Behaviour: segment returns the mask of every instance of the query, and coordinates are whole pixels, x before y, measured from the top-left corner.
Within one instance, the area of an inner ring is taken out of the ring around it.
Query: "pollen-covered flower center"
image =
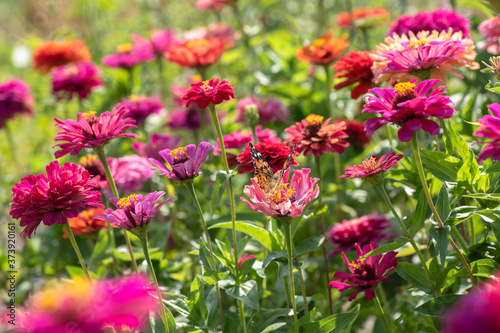
[[[359,275],[359,279],[367,282],[371,281],[376,280],[377,276],[376,271],[371,265],[367,264],[366,259],[367,258],[362,258],[360,259],[354,260],[350,263],[350,267],[354,272],[354,273]]]
[[[373,157],[365,159],[362,164],[365,170],[368,171],[374,171],[378,166],[378,162],[376,157]]]
[[[91,166],[93,166],[97,164],[98,157],[94,154],[88,154],[84,156],[82,156],[79,160],[79,164],[84,167]]]
[[[322,46],[326,44],[326,39],[324,38],[320,38],[316,40],[312,43],[313,48],[321,48]]]
[[[418,48],[426,45],[427,43],[427,41],[425,40],[418,40],[420,41],[416,41],[409,44],[407,46],[409,49],[414,50]]]
[[[267,198],[271,199],[273,201],[277,204],[290,200],[293,200],[293,195],[294,197],[295,190],[288,187],[289,183],[281,183],[274,193],[267,194]]]
[[[414,91],[415,84],[413,83],[407,82],[404,82],[396,84],[395,88],[396,94],[394,98],[393,99],[392,108],[397,110],[398,108],[398,104],[399,104],[406,101],[417,98],[418,96],[415,90]]]
[[[186,45],[187,47],[191,48],[203,46],[210,44],[210,41],[206,39],[199,39],[201,40],[196,40],[187,42]]]
[[[316,136],[317,132],[322,128],[323,122],[324,117],[317,115],[311,114],[305,118],[307,124],[305,127],[310,137]]]
[[[117,202],[117,206],[120,208],[131,208],[135,207],[135,203],[137,202],[138,198],[136,194],[132,194],[127,197],[122,198]]]
[[[126,44],[122,44],[118,45],[116,49],[118,53],[129,53],[132,49],[132,44],[130,43],[124,43]]]
[[[89,111],[89,112],[81,114],[81,117],[87,120],[90,124],[93,124],[98,121],[97,120],[96,111]]]
[[[187,155],[187,148],[185,147],[179,147],[169,152],[169,155],[173,156],[174,160],[173,159],[173,164],[176,164],[183,163],[191,158]]]

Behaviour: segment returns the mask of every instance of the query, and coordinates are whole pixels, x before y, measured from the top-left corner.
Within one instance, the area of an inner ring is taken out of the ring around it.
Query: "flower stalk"
[[[78,258],[81,266],[85,274],[85,275],[89,282],[91,282],[91,279],[87,269],[81,253],[77,243],[74,237],[73,233],[69,224],[69,222],[65,222],[67,223],[64,223],[64,229],[65,229],[69,239]]]
[[[384,326],[387,333],[392,333],[392,331],[391,326],[385,313],[380,302],[378,295],[375,292],[374,302],[376,307],[380,314],[381,315]]]
[[[322,66],[324,69],[326,77],[325,80],[326,80],[325,84],[326,94],[327,99],[326,99],[328,106],[328,110],[330,117],[334,118],[333,105],[332,106],[331,93],[330,95],[331,89],[330,90],[331,82],[331,74],[329,66],[329,64],[326,64]]]
[[[290,290],[293,312],[293,325],[296,333],[299,333],[299,324],[297,315],[295,295],[295,289],[294,284],[293,271],[292,240],[291,223],[291,219],[289,219],[284,221],[280,221],[283,224],[287,249],[288,259]],[[307,306],[307,304],[304,305]],[[279,221],[279,217],[278,220]]]

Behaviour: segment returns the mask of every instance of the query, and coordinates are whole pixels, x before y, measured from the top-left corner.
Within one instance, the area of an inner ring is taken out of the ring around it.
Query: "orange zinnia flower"
[[[218,61],[225,51],[233,45],[225,39],[217,38],[208,38],[206,39],[194,40],[185,42],[179,45],[172,47],[168,53],[166,53],[166,58],[168,61],[176,63],[182,67],[197,68],[197,69],[209,66]]]
[[[358,7],[353,10],[352,13],[346,12],[340,12],[337,16],[337,25],[345,29],[353,29],[353,20],[354,22],[354,26],[365,28],[373,27],[379,25],[384,22],[388,20],[390,16],[390,12],[384,8],[376,7],[377,8],[365,7]]]
[[[72,41],[52,41],[41,44],[35,50],[33,56],[34,68],[45,74],[49,72],[53,68],[75,62],[87,62],[91,60],[91,55],[87,47],[83,41],[79,40]]]
[[[296,53],[296,58],[301,61],[311,63],[317,65],[326,65],[336,60],[350,44],[348,41],[345,41],[346,36],[344,35],[339,38],[332,38],[333,31],[329,31],[327,34],[316,40],[311,44],[298,49]]]
[[[100,215],[104,213],[104,209],[100,208],[89,208],[79,213],[78,217],[68,219],[68,222],[74,235],[81,235],[93,233],[97,232],[101,229],[107,227],[107,222],[101,219],[94,218],[95,216]],[[67,234],[65,230],[63,230],[64,234],[63,235],[64,238],[68,238]]]

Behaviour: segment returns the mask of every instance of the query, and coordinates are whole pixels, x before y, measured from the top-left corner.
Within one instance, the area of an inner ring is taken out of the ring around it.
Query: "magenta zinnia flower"
[[[248,98],[244,98],[238,101],[236,112],[236,122],[245,122],[245,107],[249,105],[256,105],[259,115],[259,123],[264,124],[276,121],[281,122],[285,122],[289,120],[289,115],[290,111],[284,107],[281,101],[277,100],[272,97],[265,99],[260,99],[256,96],[252,96]]]
[[[337,223],[329,230],[328,234],[331,243],[337,245],[329,255],[332,256],[345,251],[349,251],[355,248],[355,244],[365,245],[375,241],[376,243],[385,238],[390,238],[395,236],[395,234],[385,232],[385,229],[392,227],[392,225],[389,219],[382,215],[373,214],[349,220],[343,220],[342,223]]]
[[[255,178],[251,178],[252,185],[246,185],[243,192],[249,197],[250,201],[243,197],[239,198],[243,201],[252,209],[262,213],[267,216],[280,218],[287,217],[296,217],[302,215],[304,208],[314,199],[319,195],[318,178],[310,178],[310,169],[305,169],[295,170],[290,182],[289,179],[290,167],[284,173],[282,182],[275,193],[266,193],[259,185]]]
[[[132,143],[131,148],[137,152],[140,155],[146,158],[160,159],[161,157],[159,153],[161,150],[168,149],[173,149],[178,146],[182,140],[182,136],[174,137],[169,134],[161,134],[153,133],[150,138],[151,143],[137,142]]]
[[[103,85],[102,81],[98,78],[99,74],[97,67],[91,62],[78,62],[55,68],[52,74],[52,92],[58,100],[64,99],[71,100],[75,94],[78,95],[79,99],[86,99],[94,88]]]
[[[370,158],[365,159],[362,165],[357,165],[345,168],[345,174],[340,176],[339,178],[361,178],[372,183],[376,185],[380,184],[383,179],[383,174],[388,170],[394,166],[404,156],[401,154],[396,156],[396,152],[391,152],[381,156],[380,159],[375,155]]]
[[[179,44],[179,40],[175,39],[175,34],[173,29],[168,29],[164,30],[154,30],[150,32],[149,40],[145,39],[138,35],[134,34],[132,37],[136,45],[140,45],[144,47],[145,44],[150,44],[150,51],[158,58],[163,58],[164,54],[169,51],[172,46]]]
[[[144,182],[153,177],[154,173],[147,158],[136,155],[130,155],[118,158],[108,158],[108,161],[111,173],[116,184],[118,191],[121,193],[129,194],[136,191],[140,191],[143,187]],[[112,193],[109,191],[108,196]]]
[[[102,58],[102,63],[107,66],[117,68],[130,69],[144,62],[149,62],[155,59],[152,49],[152,47],[148,41],[142,40],[136,40],[134,44],[129,43],[123,44],[118,45],[115,53],[106,56]]]
[[[416,80],[413,81],[396,84],[395,89],[381,88],[374,88],[369,91],[377,96],[367,95],[368,103],[364,105],[362,112],[368,112],[372,114],[381,114],[382,117],[368,119],[365,123],[365,127],[368,136],[371,136],[375,130],[389,123],[396,124],[401,127],[398,132],[399,139],[403,142],[407,142],[411,140],[413,133],[421,129],[432,135],[437,135],[439,132],[439,125],[434,121],[427,118],[432,116],[441,119],[451,118],[456,110],[449,104],[453,104],[448,96],[442,95],[447,93],[445,85],[430,91],[440,80],[425,80],[415,85]],[[426,96],[429,91],[431,92]]]
[[[67,141],[64,143],[58,143],[52,147],[60,146],[61,150],[55,152],[55,157],[58,158],[67,154],[76,155],[84,148],[92,148],[99,147],[108,143],[113,139],[120,137],[138,138],[137,134],[127,133],[123,133],[128,129],[136,127],[133,120],[129,118],[125,118],[125,114],[129,111],[120,103],[113,108],[112,112],[107,111],[97,116],[95,111],[91,111],[87,113],[79,113],[77,120],[69,119],[64,121],[54,118],[57,123],[56,125],[60,130],[54,140],[57,141]]]
[[[376,243],[372,242],[369,245],[365,245],[362,250],[358,244],[355,245],[358,258],[350,262],[342,251],[342,258],[346,266],[350,270],[351,274],[347,273],[343,271],[339,271],[334,274],[334,279],[340,279],[340,281],[331,281],[329,284],[331,288],[337,289],[341,292],[350,289],[357,290],[349,296],[349,301],[353,301],[359,293],[363,291],[368,300],[372,300],[375,296],[375,291],[371,288],[381,282],[389,280],[388,275],[395,270],[395,265],[397,264],[396,251],[391,251],[385,254],[374,255],[367,258],[361,258],[366,254],[379,247]]]
[[[207,108],[210,104],[215,105],[219,104],[226,100],[230,100],[230,99],[235,97],[233,90],[226,80],[219,81],[219,78],[214,78],[207,81],[202,81],[197,83],[191,84],[191,88],[184,97],[187,102],[186,106],[195,101],[201,109]]]
[[[20,224],[24,229],[22,234],[30,238],[42,221],[45,225],[50,226],[54,224],[65,224],[68,218],[77,217],[79,212],[88,206],[104,207],[100,202],[101,196],[100,192],[94,190],[90,174],[81,166],[71,163],[66,163],[60,168],[58,161],[53,161],[46,168],[47,176],[44,174],[32,175],[22,178],[20,183],[16,183],[12,190],[13,191],[11,205],[10,215],[15,219],[21,219]]]
[[[22,114],[31,116],[33,113],[33,105],[34,101],[29,88],[24,82],[18,79],[13,79],[0,84],[0,129],[2,129],[5,125],[6,120],[13,118],[18,114]]]
[[[488,108],[492,111],[493,115],[486,115],[480,119],[478,121],[481,126],[472,134],[475,136],[489,138],[493,140],[487,143],[483,148],[480,153],[478,157],[478,162],[481,162],[490,157],[495,161],[500,161],[500,104],[496,103],[488,104]]]
[[[158,169],[161,173],[159,174],[167,177],[167,178],[182,182],[197,177],[202,166],[208,156],[208,153],[215,147],[207,142],[201,142],[198,146],[191,144],[184,147],[177,148],[173,150],[169,149],[165,149],[159,152],[160,156],[168,163],[171,169],[167,168],[165,164],[155,159],[151,158],[148,160],[154,165],[153,169]]]
[[[482,36],[481,39],[487,43],[480,49],[487,51],[492,54],[499,54],[500,52],[499,38],[500,38],[500,16],[495,16],[484,21],[479,24],[478,29]]]
[[[181,109],[175,110],[169,113],[167,117],[168,119],[165,125],[170,127],[172,129],[181,129],[196,130],[201,128],[201,119],[200,115],[199,110],[191,108]],[[208,117],[203,121],[209,122]]]
[[[123,98],[121,103],[129,110],[124,116],[135,120],[135,125],[141,125],[150,115],[155,114],[159,114],[164,107],[163,103],[160,100],[159,96],[148,97],[144,95],[132,95],[129,99]]]

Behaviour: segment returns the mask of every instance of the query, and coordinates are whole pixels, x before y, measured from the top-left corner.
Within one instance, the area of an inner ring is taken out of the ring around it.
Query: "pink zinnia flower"
[[[249,105],[256,105],[259,115],[259,123],[264,124],[275,121],[280,122],[285,122],[289,120],[289,115],[290,111],[284,107],[281,101],[277,100],[272,97],[262,99],[255,96],[250,97],[239,100],[236,110],[236,121],[244,123],[245,121],[245,107]]]
[[[254,145],[268,163],[273,171],[276,172],[282,169],[292,149],[286,143],[278,142],[266,141]],[[254,168],[250,151],[250,147],[247,145],[242,153],[237,156],[237,160],[239,164],[238,174],[245,173],[254,171]],[[290,165],[298,166],[298,163],[292,158],[290,161]],[[294,156],[299,155],[295,151]]]
[[[196,8],[201,11],[205,11],[209,10],[218,11],[227,5],[228,6],[234,6],[236,2],[236,0],[197,0],[196,3]]]
[[[132,35],[132,39],[134,40],[135,44],[140,45],[150,44],[151,52],[158,58],[162,58],[165,53],[169,51],[171,47],[179,44],[179,40],[175,39],[175,34],[173,29],[168,29],[164,30],[154,30],[150,32],[149,40],[145,39],[140,36],[136,34]]]
[[[104,332],[109,330],[120,331],[125,327],[134,331],[143,329],[147,322],[149,313],[159,311],[156,299],[150,295],[147,277],[140,275],[132,275],[114,279],[93,281],[93,283],[83,279],[62,282],[54,286],[46,288],[34,294],[25,310],[19,318],[19,329],[15,332],[30,333],[50,333],[81,332]]]
[[[71,100],[75,94],[78,95],[79,99],[86,99],[94,88],[103,85],[102,81],[98,78],[99,74],[97,67],[91,62],[78,62],[55,68],[52,74],[52,93],[55,95],[57,100],[64,99]]]
[[[233,90],[226,80],[219,81],[219,78],[214,78],[207,81],[202,81],[197,83],[191,84],[191,88],[183,98],[188,101],[186,105],[188,107],[190,103],[195,102],[202,109],[207,108],[210,104],[215,105],[220,104],[226,100],[230,100],[231,98],[235,98]]]
[[[231,43],[240,38],[240,35],[234,31],[233,27],[230,25],[222,23],[215,23],[210,25],[207,27],[201,27],[190,30],[183,33],[184,40],[189,41],[207,39],[212,38],[216,38],[227,41]]]
[[[500,16],[495,16],[480,23],[477,30],[481,33],[481,40],[483,40],[487,43],[480,49],[487,51],[492,54],[499,54],[500,52],[499,38],[500,38]]]
[[[373,214],[349,220],[343,220],[342,223],[337,223],[329,230],[328,234],[331,243],[337,245],[330,254],[331,257],[341,252],[346,252],[355,248],[355,244],[358,244],[362,246],[370,243],[371,242],[376,242],[376,243],[385,238],[391,238],[395,236],[395,234],[385,232],[385,229],[392,227],[392,225],[389,219],[382,215]]]
[[[361,178],[368,181],[378,185],[383,178],[383,174],[388,170],[394,166],[403,156],[402,154],[396,155],[396,152],[391,152],[381,156],[380,159],[375,155],[370,158],[365,159],[362,165],[357,165],[345,168],[345,174],[340,176],[339,178],[348,178],[352,179],[357,178]]]
[[[100,202],[101,196],[100,192],[94,190],[90,174],[81,166],[71,163],[66,163],[60,168],[58,161],[53,161],[46,167],[47,177],[45,174],[31,175],[21,179],[21,183],[16,183],[12,190],[13,191],[11,205],[10,215],[15,219],[21,219],[20,224],[24,229],[21,234],[30,238],[42,221],[45,225],[50,226],[54,224],[65,224],[68,218],[77,217],[79,212],[88,206],[104,207]]]
[[[181,109],[175,110],[171,112],[167,115],[168,120],[166,121],[165,125],[170,127],[172,129],[181,129],[196,130],[201,128],[201,119],[200,115],[199,110],[191,108]],[[204,121],[209,122],[211,120],[207,118]]]
[[[33,113],[33,106],[34,102],[29,86],[19,79],[13,79],[0,84],[0,130],[4,127],[6,121],[13,118],[18,114],[29,115],[30,117]]]
[[[395,89],[379,88],[369,89],[375,96],[367,95],[368,102],[364,106],[363,112],[368,112],[372,114],[380,114],[383,116],[369,119],[365,123],[365,128],[369,137],[379,128],[389,123],[396,124],[401,127],[398,132],[399,139],[403,142],[407,142],[411,140],[413,133],[421,129],[432,135],[437,135],[439,132],[439,125],[434,121],[427,118],[432,116],[441,119],[451,118],[456,110],[450,105],[454,103],[448,98],[450,97],[443,95],[447,93],[445,85],[430,91],[440,80],[425,80],[415,85],[416,80],[396,84]],[[426,96],[429,91],[431,92]]]
[[[161,158],[159,151],[166,149],[173,149],[178,146],[182,140],[182,136],[174,137],[169,134],[161,134],[153,133],[150,138],[151,142],[150,144],[142,142],[136,142],[132,143],[131,148],[137,152],[140,155],[146,158],[150,158],[159,159]]]
[[[164,107],[163,103],[160,101],[160,97],[157,95],[152,97],[148,97],[144,95],[132,95],[129,99],[123,98],[121,103],[129,110],[124,116],[135,120],[136,125],[141,125],[150,115],[155,114],[159,114]]]
[[[261,213],[267,216],[282,218],[287,217],[291,218],[301,216],[305,207],[314,199],[319,195],[319,186],[316,184],[319,178],[310,178],[310,169],[305,169],[295,170],[289,183],[289,178],[290,168],[287,168],[284,173],[282,182],[274,193],[266,193],[259,185],[255,178],[251,178],[252,185],[246,185],[243,192],[249,197],[250,201],[243,197],[239,198],[244,202],[252,209]]]
[[[99,147],[106,144],[112,140],[119,137],[124,137],[137,138],[137,134],[127,133],[123,133],[128,129],[136,127],[133,120],[124,116],[129,111],[120,103],[113,108],[112,112],[107,111],[97,116],[95,111],[91,111],[87,113],[79,113],[76,121],[72,119],[63,121],[54,117],[54,119],[57,123],[56,125],[60,130],[54,140],[57,141],[65,141],[65,143],[58,143],[52,147],[58,146],[62,149],[55,152],[55,157],[58,158],[67,154],[76,155],[84,148],[92,148]]]
[[[110,55],[108,55],[102,58],[102,63],[107,66],[112,67],[119,68],[130,69],[144,62],[148,62],[153,61],[155,57],[151,46],[149,42],[144,40],[136,40],[134,44],[129,43],[123,44],[118,45],[116,52]]]
[[[492,139],[492,141],[487,143],[483,148],[480,153],[478,157],[478,162],[481,162],[490,157],[495,161],[500,161],[500,104],[496,103],[487,105],[493,114],[494,115],[486,115],[477,121],[481,126],[473,134],[474,136],[483,137]]]
[[[342,258],[346,266],[350,270],[351,274],[341,271],[335,272],[334,279],[340,279],[340,281],[331,281],[329,284],[331,288],[337,289],[341,292],[352,288],[356,291],[349,296],[349,301],[353,301],[360,292],[364,292],[368,300],[372,300],[375,296],[375,291],[371,288],[381,282],[389,280],[388,275],[395,270],[395,266],[398,260],[395,257],[397,253],[394,250],[384,254],[374,255],[367,258],[361,258],[366,254],[379,247],[376,243],[372,242],[368,245],[365,245],[362,250],[358,244],[355,245],[358,258],[350,262],[342,251]]]
[[[215,147],[207,142],[201,142],[198,146],[191,144],[184,147],[177,148],[173,150],[169,149],[165,149],[159,152],[160,156],[168,163],[171,169],[167,168],[165,164],[151,157],[149,161],[154,165],[153,169],[158,169],[161,173],[159,174],[167,177],[167,178],[182,182],[193,179],[199,175],[199,172],[209,153]]]
[[[118,191],[121,193],[129,194],[136,191],[140,191],[143,186],[143,182],[153,177],[154,173],[147,159],[138,155],[130,155],[118,158],[108,158],[108,161],[111,173],[116,184]],[[111,191],[107,194],[110,195]]]
[[[252,259],[256,258],[256,256],[254,255],[249,255],[245,253],[238,259],[238,268],[241,269],[241,267],[243,264],[245,262]],[[233,250],[234,252],[234,249]]]

